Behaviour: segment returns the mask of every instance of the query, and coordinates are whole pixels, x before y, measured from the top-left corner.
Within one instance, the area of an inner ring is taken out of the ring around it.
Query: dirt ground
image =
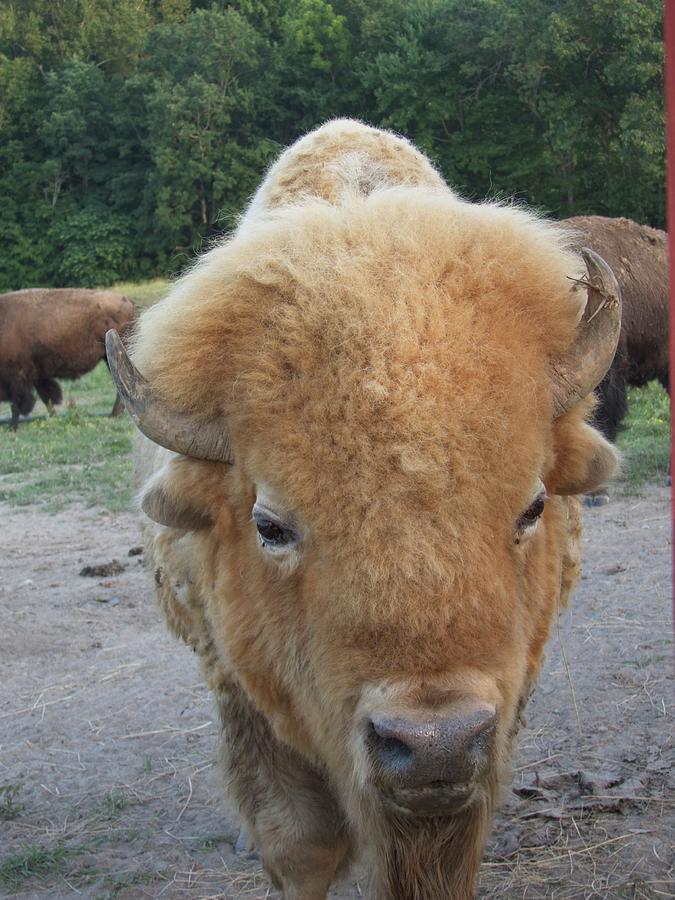
[[[210,697],[201,681],[195,656],[168,635],[153,602],[151,584],[140,555],[128,555],[140,543],[134,516],[74,507],[52,516],[33,508],[0,508],[0,785],[0,896],[28,898],[255,898],[275,897],[254,854],[235,854],[238,824],[222,798],[212,760],[217,729]],[[480,889],[481,898],[675,898],[675,813],[669,491],[652,485],[639,496],[615,497],[608,506],[586,510],[585,577],[550,643],[546,667],[528,711],[528,727],[522,732],[513,783],[488,848]],[[330,895],[343,900],[365,896],[365,885],[356,872]]]

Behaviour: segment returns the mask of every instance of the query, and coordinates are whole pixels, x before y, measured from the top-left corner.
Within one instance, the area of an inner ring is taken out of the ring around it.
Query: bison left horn
[[[596,252],[583,247],[581,251],[589,277],[579,282],[587,287],[587,300],[574,342],[565,355],[551,362],[555,418],[561,415],[590,394],[600,383],[612,364],[618,343],[621,324],[621,301],[619,285],[610,267]]]
[[[155,395],[147,381],[132,363],[118,333],[114,329],[106,333],[106,353],[112,377],[127,410],[141,432],[154,442],[170,450],[198,459],[232,463],[232,455],[229,434],[224,423],[207,423],[197,418],[170,408]]]

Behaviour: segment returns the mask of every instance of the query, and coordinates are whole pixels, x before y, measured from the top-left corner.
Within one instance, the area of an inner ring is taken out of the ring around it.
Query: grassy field
[[[130,452],[133,427],[126,414],[114,420],[108,416],[115,397],[115,390],[106,366],[102,362],[95,370],[76,382],[63,382],[64,403],[53,417],[47,416],[41,403],[37,402],[32,422],[22,422],[16,434],[10,432],[7,422],[0,422],[0,500],[14,505],[41,504],[50,512],[73,502],[97,505],[112,511],[128,508],[131,497],[130,479],[131,473]],[[655,382],[643,389],[630,391],[629,414],[618,443],[624,457],[623,480],[625,489],[634,490],[647,480],[663,481],[667,471],[670,441],[670,413],[668,396]],[[126,293],[142,306],[150,305],[166,293],[169,284],[165,280],[146,283],[115,285],[115,290]],[[0,403],[0,416],[9,417],[9,405]]]
[[[171,286],[171,282],[161,279],[156,279],[151,281],[140,283],[131,283],[127,282],[114,284],[110,289],[127,296],[133,300],[140,306],[145,308],[165,296]]]
[[[625,427],[618,439],[618,446],[624,457],[623,478],[629,486],[637,487],[645,481],[661,481],[666,477],[670,451],[670,426],[671,418],[669,396],[657,382],[652,382],[642,389],[629,389],[629,412],[624,423]]]
[[[131,495],[130,482],[131,469],[130,460],[132,425],[126,413],[115,419],[109,417],[116,394],[108,369],[102,362],[96,369],[76,382],[62,382],[64,402],[53,417],[48,416],[39,400],[34,411],[35,419],[29,422],[21,422],[16,433],[10,431],[8,424],[0,423],[0,500],[15,505],[39,503],[53,512],[72,502],[83,502],[89,505],[98,504],[110,510],[128,509]],[[0,414],[9,415],[9,405],[0,404]]]

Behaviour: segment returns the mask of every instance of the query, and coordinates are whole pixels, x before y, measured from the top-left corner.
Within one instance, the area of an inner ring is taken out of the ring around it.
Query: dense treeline
[[[468,197],[516,196],[558,217],[584,213],[624,215],[659,226],[665,223],[661,0],[226,0],[0,0],[0,289],[63,284],[95,285],[178,270],[210,236],[228,229],[271,159],[299,134],[332,116],[352,115],[408,135],[431,156],[449,181]]]

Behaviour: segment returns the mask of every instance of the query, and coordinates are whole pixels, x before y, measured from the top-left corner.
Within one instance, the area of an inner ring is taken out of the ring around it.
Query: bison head
[[[386,898],[469,897],[500,779],[507,771],[513,735],[539,666],[553,616],[577,575],[578,512],[572,496],[603,484],[616,465],[613,450],[584,420],[591,404],[584,400],[610,365],[618,334],[619,302],[615,280],[600,259],[587,252],[585,274],[552,227],[512,208],[468,205],[449,195],[398,188],[335,208],[316,203],[274,213],[255,231],[212,250],[164,301],[142,318],[134,354],[141,376],[111,336],[110,365],[140,430],[171,451],[142,487],[142,507],[155,522],[186,535],[183,557],[207,626],[210,658],[242,687],[282,744],[291,746],[322,775],[351,828],[368,847],[378,889]]]

